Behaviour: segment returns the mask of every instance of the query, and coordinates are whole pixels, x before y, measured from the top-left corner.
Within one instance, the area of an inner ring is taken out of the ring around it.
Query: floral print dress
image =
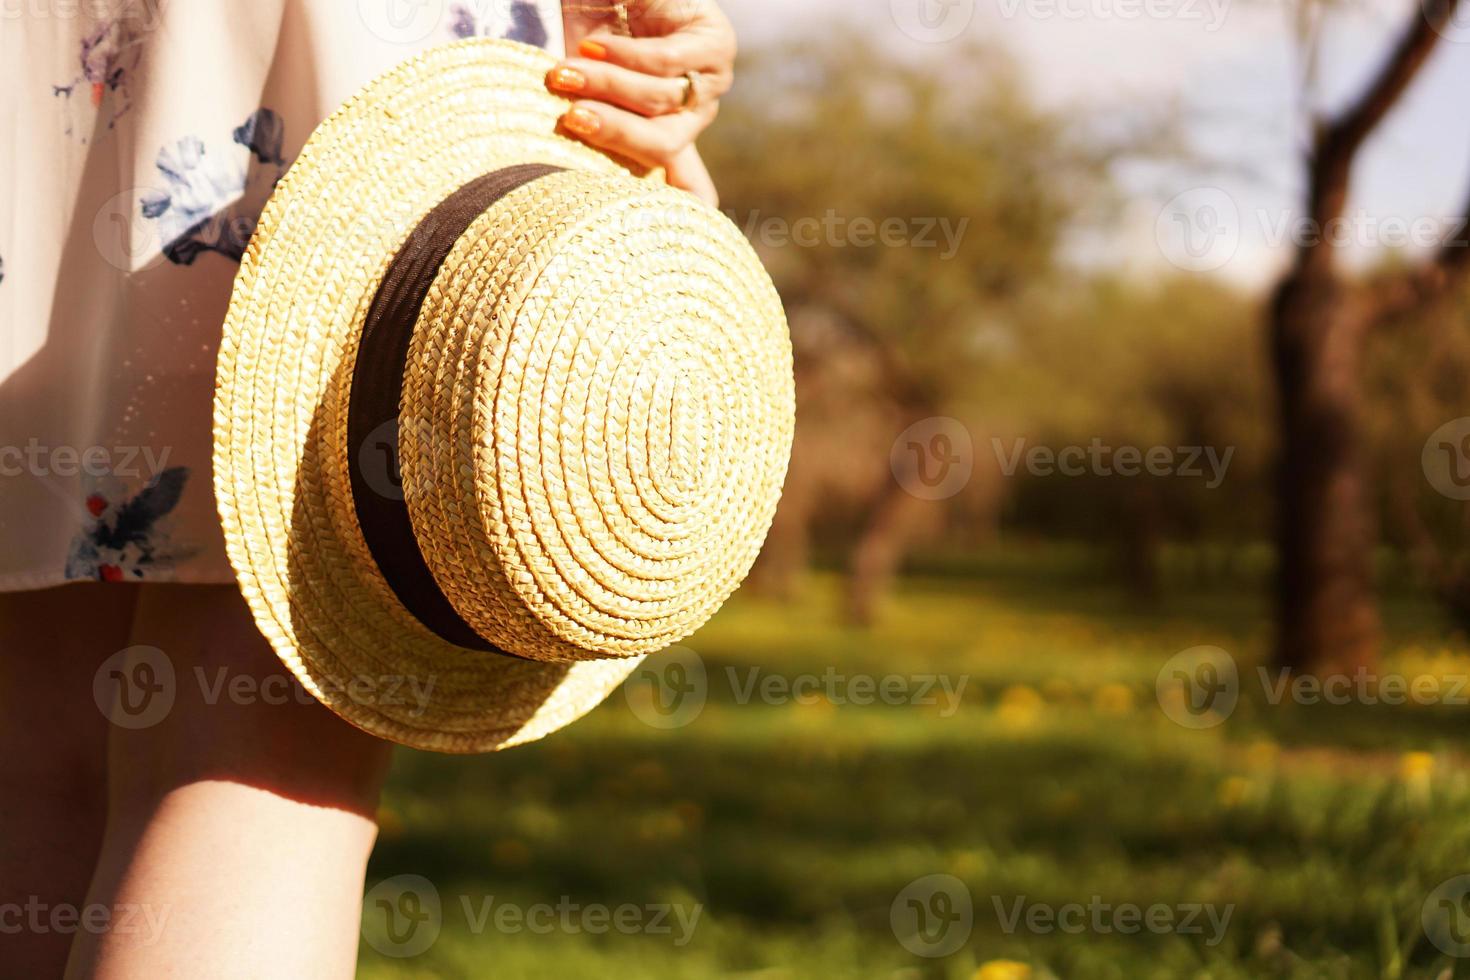
[[[233,582],[213,501],[210,471],[214,361],[233,278],[264,201],[316,124],[369,79],[424,47],[470,36],[509,37],[562,53],[562,17],[558,0],[82,0],[74,4],[26,5],[0,29],[0,58],[7,80],[0,97],[6,139],[0,145],[0,480],[0,592],[44,588],[72,580]]]

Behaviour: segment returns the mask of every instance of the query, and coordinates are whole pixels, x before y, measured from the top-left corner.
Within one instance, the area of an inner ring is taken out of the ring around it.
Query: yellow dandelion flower
[[[1435,767],[1435,761],[1432,754],[1424,751],[1411,751],[1403,754],[1399,761],[1399,775],[1404,781],[1409,782],[1426,779],[1431,776]]]
[[[1237,807],[1247,800],[1251,794],[1251,782],[1243,776],[1229,776],[1221,782],[1217,792],[1217,799],[1220,804],[1227,809]]]
[[[1033,972],[1029,965],[1014,960],[993,960],[982,964],[974,975],[973,980],[1031,980]]]
[[[998,710],[998,716],[1003,723],[1010,726],[1021,727],[1032,724],[1038,716],[1044,704],[1043,699],[1034,689],[1026,685],[1013,685],[1005,690],[1001,698]]]
[[[1426,806],[1432,797],[1432,785],[1435,762],[1434,758],[1429,752],[1413,751],[1402,754],[1399,763],[1399,774],[1405,787],[1406,794],[1410,802],[1417,806]]]
[[[985,871],[988,867],[988,862],[984,852],[976,850],[965,850],[957,853],[951,858],[947,870],[952,874],[958,877],[973,877]]]

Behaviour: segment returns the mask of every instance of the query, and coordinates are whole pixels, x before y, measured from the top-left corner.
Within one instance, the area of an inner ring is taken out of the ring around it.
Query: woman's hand
[[[736,47],[734,29],[714,0],[633,0],[626,9],[635,37],[617,35],[602,27],[580,40],[577,57],[566,59],[546,76],[550,90],[577,100],[562,118],[563,128],[589,145],[624,155],[645,165],[665,168],[670,184],[690,191],[713,206],[718,202],[717,192],[694,144],[696,138],[717,116],[719,99],[731,88]],[[690,93],[690,72],[695,80]]]

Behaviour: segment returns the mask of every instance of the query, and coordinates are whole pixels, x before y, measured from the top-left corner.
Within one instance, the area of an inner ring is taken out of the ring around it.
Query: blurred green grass
[[[816,575],[794,603],[739,595],[689,643],[705,667],[709,701],[687,726],[662,732],[641,722],[621,692],[578,724],[540,744],[471,759],[400,751],[386,795],[368,884],[403,873],[427,876],[443,901],[443,932],[425,953],[396,959],[363,944],[361,977],[971,977],[992,960],[1023,962],[1036,978],[1470,977],[1424,937],[1420,909],[1437,883],[1470,870],[1470,779],[1461,748],[1467,708],[1443,705],[1271,705],[1254,673],[1269,639],[1264,601],[1255,587],[1176,587],[1154,608],[1137,607],[1071,557],[1006,557],[904,579],[878,624],[866,631],[841,625],[838,580]],[[998,910],[1025,903],[1206,903],[1234,908],[1221,942],[1204,935],[1005,931]],[[699,904],[700,917],[687,944],[663,935],[474,928],[490,898],[497,904]],[[753,667],[759,676],[942,674],[964,685],[958,707],[906,705],[739,701]],[[1222,725],[1197,731],[1170,722],[1155,698],[1155,678],[1171,655],[1203,643],[1224,648],[1240,663],[1241,704]],[[934,960],[908,953],[890,926],[890,904],[907,883],[938,872],[958,876],[974,898],[974,930],[961,950]],[[1383,673],[1470,674],[1470,648],[1425,601],[1395,593],[1385,609],[1392,634]]]

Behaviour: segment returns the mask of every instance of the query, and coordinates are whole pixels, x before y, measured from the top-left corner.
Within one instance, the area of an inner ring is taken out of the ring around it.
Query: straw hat
[[[552,57],[516,42],[475,39],[431,49],[375,80],[317,128],[266,207],[239,270],[220,351],[215,412],[215,485],[230,559],[261,631],[308,691],[350,722],[387,739],[446,752],[484,751],[536,739],[590,711],[649,654],[689,635],[715,611],[747,574],[772,519],[790,452],[794,405],[789,337],[776,290],[736,227],[700,202],[555,132],[565,104],[542,85]]]

